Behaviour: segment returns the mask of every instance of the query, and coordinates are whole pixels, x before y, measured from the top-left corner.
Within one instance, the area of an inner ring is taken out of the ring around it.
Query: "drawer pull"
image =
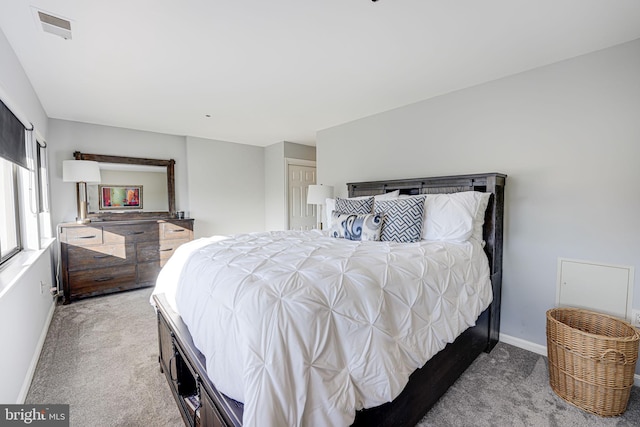
[[[112,255],[94,255],[93,258],[98,259],[107,258],[111,256]]]
[[[172,362],[176,357],[178,354],[178,352],[174,350],[174,352],[172,356],[170,358],[168,362],[169,368],[169,376],[171,380],[172,381],[177,384],[178,383],[178,379],[173,377],[173,366]]]
[[[126,234],[128,235],[137,235],[144,234],[144,231],[133,231],[135,232],[130,232]]]
[[[114,277],[104,277],[100,278],[94,279],[95,282],[104,282],[109,281],[114,279]]]
[[[172,248],[165,248],[167,249],[162,249],[159,251],[164,252],[171,251],[174,249]]]
[[[79,239],[90,239],[95,238],[98,236],[96,235],[92,235],[90,236],[78,236]]]
[[[183,229],[173,229],[168,231],[171,233],[175,233],[182,232],[186,231]]]

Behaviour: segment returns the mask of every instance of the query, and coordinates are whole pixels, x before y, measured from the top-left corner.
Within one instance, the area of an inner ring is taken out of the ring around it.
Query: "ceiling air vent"
[[[65,39],[72,39],[71,29],[71,25],[70,21],[45,13],[41,11],[38,11],[38,16],[41,24],[44,31],[61,37]]]

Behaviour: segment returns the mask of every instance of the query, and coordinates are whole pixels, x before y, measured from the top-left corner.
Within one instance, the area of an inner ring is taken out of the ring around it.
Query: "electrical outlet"
[[[640,310],[632,310],[632,322],[633,326],[640,327]]]

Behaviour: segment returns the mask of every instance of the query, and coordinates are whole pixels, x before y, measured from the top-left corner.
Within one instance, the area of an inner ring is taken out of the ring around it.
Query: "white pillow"
[[[325,224],[327,229],[333,225],[331,223],[332,213],[335,209],[335,198],[327,198],[325,201],[325,207],[324,218],[329,220],[322,223]],[[382,194],[374,195],[374,200],[384,200],[397,199],[399,196],[399,190],[395,190],[387,193]],[[365,199],[372,196],[360,196],[358,197],[348,198],[351,199],[356,200]]]
[[[470,191],[447,194],[431,194],[427,196],[425,203],[425,219],[422,236],[423,240],[443,240],[457,242],[463,242],[468,240],[472,237],[482,242],[482,236],[485,212],[491,193],[485,193]]]
[[[486,211],[491,194],[492,193],[479,193],[480,200],[477,207],[476,213],[474,216],[474,228],[471,237],[483,243],[483,228],[485,220]]]

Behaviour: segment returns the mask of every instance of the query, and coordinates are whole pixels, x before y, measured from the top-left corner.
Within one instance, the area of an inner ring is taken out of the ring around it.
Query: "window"
[[[19,226],[17,188],[17,166],[14,164],[0,157],[0,192],[1,196],[0,219],[0,264],[21,250],[19,230]]]
[[[26,137],[25,127],[4,103],[0,101],[0,204],[0,253],[0,263],[4,263],[12,256],[21,250],[22,246],[20,232],[21,224],[20,224],[18,184],[18,167],[27,168]]]
[[[48,161],[46,149],[46,143],[42,143],[38,141],[36,144],[37,149],[36,152],[36,174],[38,193],[38,213],[49,212],[49,198],[48,175]]]

